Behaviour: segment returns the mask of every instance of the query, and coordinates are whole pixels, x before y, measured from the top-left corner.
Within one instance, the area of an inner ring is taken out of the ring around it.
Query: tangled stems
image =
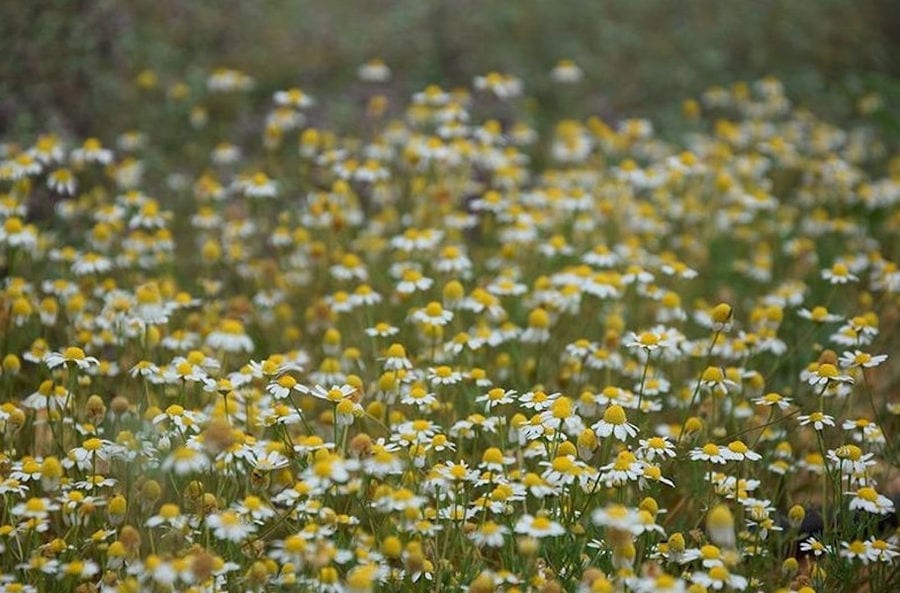
[[[688,406],[678,434],[678,441],[681,442],[685,435],[685,428],[689,417],[690,411],[694,406],[697,398],[700,392],[700,388],[702,383],[703,369],[698,375],[691,397],[690,402]],[[713,334],[712,338],[704,357],[703,370],[708,365],[711,355],[722,329],[716,329]]]

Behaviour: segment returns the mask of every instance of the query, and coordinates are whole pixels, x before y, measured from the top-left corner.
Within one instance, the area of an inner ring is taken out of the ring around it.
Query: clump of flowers
[[[711,89],[686,105],[692,134],[678,144],[658,137],[650,120],[565,119],[541,141],[520,104],[527,83],[496,71],[475,78],[472,90],[428,87],[401,107],[371,96],[361,128],[347,135],[312,125],[313,96],[295,86],[255,102],[253,76],[219,68],[198,88],[174,86],[165,115],[190,138],[176,155],[155,148],[156,129],[122,130],[122,136],[81,139],[49,135],[0,149],[0,347],[0,590],[5,591],[436,591],[841,591],[898,589],[898,468],[896,364],[890,347],[897,328],[900,160],[870,127],[842,129],[792,105],[776,79]],[[367,89],[388,84],[391,69],[376,58],[358,68]],[[585,71],[562,59],[550,74],[559,87],[584,81]],[[243,137],[250,120],[236,106],[259,114],[257,140]],[[157,85],[154,72],[137,77],[142,89]]]

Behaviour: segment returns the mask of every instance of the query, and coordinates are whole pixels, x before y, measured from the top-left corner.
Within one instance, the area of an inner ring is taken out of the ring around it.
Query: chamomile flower
[[[776,406],[783,411],[789,408],[792,402],[791,398],[787,397],[775,392],[769,392],[763,396],[753,399],[752,403],[761,406],[769,407]]]
[[[557,537],[566,533],[565,528],[559,523],[543,515],[535,516],[528,514],[524,514],[517,521],[514,529],[515,533],[537,538],[552,537]]]
[[[540,476],[549,484],[556,486],[565,486],[573,483],[586,472],[586,465],[579,461],[573,455],[559,455],[551,461],[539,462],[547,468]]]
[[[840,321],[844,318],[839,315],[831,313],[824,306],[817,306],[812,309],[801,308],[798,312],[799,316],[817,323],[828,323]]]
[[[282,375],[277,379],[269,383],[266,387],[266,391],[277,399],[283,399],[289,397],[292,392],[295,391],[302,393],[303,391],[302,386],[298,386],[297,380],[293,377],[289,375]]]
[[[707,443],[701,447],[690,450],[690,459],[693,461],[705,461],[716,464],[724,464],[728,462],[730,456],[726,448],[718,446],[714,443]]]
[[[438,400],[437,395],[429,391],[423,384],[414,384],[403,394],[400,401],[402,404],[415,406],[422,410],[431,408]]]
[[[542,390],[531,391],[521,394],[518,398],[519,405],[526,409],[532,409],[538,412],[548,409],[552,403],[560,394],[556,393],[548,394]]]
[[[458,371],[454,371],[451,367],[442,365],[437,367],[432,367],[428,369],[428,380],[434,385],[452,385],[460,382],[463,378],[462,374]]]
[[[560,59],[552,70],[550,76],[553,81],[562,84],[571,84],[579,82],[583,76],[583,72],[579,66],[573,61],[568,59]]]
[[[529,313],[528,320],[528,327],[522,334],[519,339],[524,343],[542,343],[547,342],[550,338],[550,331],[551,319],[549,314],[544,308],[535,308]]]
[[[625,506],[621,504],[609,504],[604,507],[596,509],[592,515],[592,522],[596,525],[614,529],[622,531],[629,532],[638,522],[637,510]]]
[[[113,154],[111,150],[105,149],[97,138],[87,138],[80,148],[73,149],[70,154],[72,161],[78,163],[95,163],[103,165],[107,165],[111,163],[113,158]]]
[[[360,79],[365,82],[380,83],[388,81],[392,75],[390,69],[380,58],[372,58],[357,68],[357,74]]]
[[[833,284],[845,284],[858,281],[859,277],[851,273],[850,270],[846,264],[842,262],[836,262],[831,268],[823,269],[821,272],[821,277]]]
[[[625,346],[629,348],[640,349],[650,353],[661,347],[661,343],[662,337],[654,331],[644,331],[639,334],[635,332],[631,332],[625,342]]]
[[[313,99],[299,88],[294,87],[288,90],[275,92],[273,99],[276,105],[301,109],[312,106],[314,103]]]
[[[163,462],[161,466],[162,470],[172,470],[178,475],[188,475],[194,473],[199,473],[206,470],[210,464],[209,458],[201,452],[189,447],[183,446],[175,450]]]
[[[878,493],[874,488],[865,485],[854,492],[850,492],[844,493],[853,497],[850,502],[850,510],[860,509],[873,514],[890,514],[894,512],[894,506],[893,501],[887,497]]]
[[[871,536],[867,542],[869,553],[869,557],[871,561],[876,562],[892,563],[900,554],[895,543]]]
[[[632,580],[629,585],[636,593],[685,593],[687,590],[687,584],[683,579],[664,573],[654,576],[647,576]]]
[[[304,385],[297,384],[296,389],[302,393],[310,395],[318,399],[324,400],[335,404],[351,396],[356,393],[357,388],[347,384],[341,385],[334,385],[330,388],[326,388],[321,385],[317,384],[310,388]]]
[[[653,461],[658,458],[660,459],[673,458],[677,455],[674,444],[666,437],[660,436],[656,436],[648,439],[642,439],[638,442],[640,446],[637,451],[638,456],[647,461]]]
[[[60,168],[51,172],[47,178],[47,187],[56,192],[63,195],[73,195],[77,188],[77,181],[75,176],[72,171],[66,168]]]
[[[505,543],[506,537],[510,532],[509,528],[504,525],[489,520],[480,524],[477,529],[468,534],[469,539],[478,547],[501,548]]]
[[[0,227],[0,243],[4,243],[10,247],[24,249],[30,251],[37,247],[38,235],[34,226],[25,224],[18,216],[13,216],[6,219]]]
[[[60,352],[48,352],[43,359],[48,368],[53,369],[59,366],[68,365],[74,366],[82,370],[86,370],[94,366],[100,365],[97,357],[86,356],[85,352],[79,347],[71,346]]]
[[[845,383],[850,384],[854,383],[853,378],[840,372],[836,366],[830,363],[822,363],[816,365],[815,369],[810,372],[807,381],[812,386],[824,386],[833,383]]]
[[[60,580],[69,577],[73,577],[77,579],[88,579],[93,577],[100,572],[100,567],[97,563],[92,561],[73,560],[59,565],[59,571],[57,576]]]
[[[373,326],[366,328],[365,332],[368,337],[390,337],[397,334],[400,329],[386,322],[378,322]]]
[[[188,525],[189,519],[187,516],[181,513],[181,509],[176,505],[171,503],[166,503],[161,505],[156,515],[150,516],[144,524],[148,527],[158,527],[162,525],[167,525],[177,530],[181,530]]]
[[[807,415],[799,415],[797,418],[800,426],[806,426],[811,424],[816,431],[822,431],[827,426],[835,426],[834,418],[833,417],[822,412],[817,411]]]
[[[823,543],[814,537],[809,537],[800,543],[799,549],[803,552],[809,552],[818,557],[823,555],[832,553],[832,547]]]
[[[515,401],[516,391],[499,388],[493,388],[486,393],[476,398],[474,402],[483,404],[485,408],[486,412],[490,412],[493,408],[507,404],[511,404]]]
[[[761,455],[749,449],[746,444],[739,440],[736,440],[731,442],[725,447],[722,450],[723,455],[730,461],[742,461],[747,460],[752,461],[756,461],[762,458]]]
[[[871,560],[871,556],[870,545],[868,541],[855,540],[851,542],[841,541],[841,549],[839,553],[841,557],[852,561],[856,560],[860,561],[863,565],[868,565]]]
[[[51,513],[60,509],[60,505],[47,498],[33,497],[26,501],[15,505],[10,509],[10,513],[14,516],[29,519],[46,519]]]
[[[613,436],[618,440],[623,441],[636,436],[638,432],[637,425],[629,424],[624,410],[621,405],[613,404],[604,411],[603,418],[592,426],[592,428],[599,438],[606,438]]]
[[[226,352],[239,353],[245,353],[253,351],[254,347],[253,342],[246,332],[242,323],[233,319],[226,319],[221,322],[216,330],[211,332],[206,338],[206,343],[209,347]]]
[[[477,76],[474,80],[474,87],[478,90],[485,90],[491,92],[501,99],[508,99],[513,98],[521,94],[522,90],[522,82],[517,77],[496,72],[491,72],[483,76]]]
[[[236,189],[248,197],[253,198],[259,198],[274,199],[278,194],[278,183],[263,172],[257,172],[252,175],[240,178],[235,184]]]
[[[845,368],[854,368],[856,367],[871,368],[878,366],[888,358],[886,354],[872,355],[859,350],[854,351],[846,351],[842,353],[839,361],[841,366]]]
[[[700,571],[696,572],[691,575],[691,580],[695,583],[716,591],[728,588],[739,591],[745,590],[749,583],[747,578],[730,572],[724,565],[711,567],[707,572]]]
[[[432,301],[424,308],[416,310],[411,316],[412,321],[418,323],[441,326],[448,324],[453,318],[453,312],[445,309],[444,309],[440,302]]]
[[[220,513],[211,514],[206,517],[205,522],[208,528],[212,530],[214,536],[220,539],[236,543],[242,542],[256,531],[256,526],[251,522],[244,520],[238,512],[228,510]]]

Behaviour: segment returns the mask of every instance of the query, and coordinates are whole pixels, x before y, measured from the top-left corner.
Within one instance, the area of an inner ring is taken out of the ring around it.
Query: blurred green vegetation
[[[475,75],[498,69],[521,77],[535,106],[535,121],[540,127],[562,117],[647,115],[659,122],[671,121],[681,99],[713,85],[774,75],[784,80],[793,98],[836,120],[853,117],[855,100],[867,90],[882,93],[886,104],[900,104],[900,3],[893,0],[740,1],[712,0],[669,2],[642,0],[499,1],[483,0],[269,0],[261,3],[232,0],[35,0],[3,2],[0,8],[0,134],[6,139],[51,130],[98,136],[141,124],[141,113],[159,104],[139,103],[134,77],[145,68],[156,72],[162,89],[179,81],[200,86],[211,69],[222,66],[240,69],[258,79],[254,98],[268,102],[273,90],[299,85],[320,100],[319,117],[339,126],[351,127],[364,98],[355,68],[370,57],[383,57],[395,74],[388,92],[399,100],[430,82],[450,86],[469,84]],[[587,77],[577,89],[556,89],[547,74],[559,58],[575,59]],[[896,130],[896,119],[881,123]]]

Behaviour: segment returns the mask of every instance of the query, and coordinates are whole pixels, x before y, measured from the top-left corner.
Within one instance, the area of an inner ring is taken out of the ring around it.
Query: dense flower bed
[[[0,379],[0,591],[507,591],[827,591],[900,588],[896,557],[897,373],[886,353],[897,343],[900,165],[871,128],[841,129],[793,106],[776,79],[713,89],[683,107],[695,131],[679,145],[660,140],[648,119],[561,121],[547,139],[527,125],[521,80],[497,72],[476,78],[471,93],[430,87],[413,97],[402,119],[387,121],[383,95],[370,98],[355,137],[339,136],[309,122],[313,98],[298,88],[277,92],[256,143],[224,143],[219,126],[254,80],[238,71],[215,71],[189,116],[181,163],[169,171],[154,169],[154,130],[122,133],[114,146],[46,134],[30,145],[4,144],[0,166],[0,235],[5,273],[0,301],[3,358]],[[552,73],[560,85],[580,81],[578,65],[562,61]],[[380,85],[391,73],[383,63],[361,67],[359,77]]]

